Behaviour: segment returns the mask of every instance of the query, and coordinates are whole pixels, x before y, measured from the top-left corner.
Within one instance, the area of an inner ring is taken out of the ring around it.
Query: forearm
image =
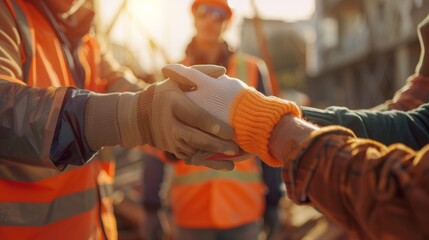
[[[333,219],[363,239],[381,239],[394,236],[399,239],[404,238],[421,238],[426,234],[423,220],[426,213],[428,195],[423,183],[427,181],[424,172],[426,159],[420,154],[418,158],[412,150],[402,145],[395,145],[388,147],[371,140],[356,139],[350,131],[336,126],[314,130],[300,130],[295,134],[308,137],[304,140],[299,137],[285,135],[291,129],[290,120],[287,128],[276,127],[273,134],[281,129],[284,140],[276,139],[284,144],[282,150],[271,149],[274,155],[281,158],[284,163],[283,172],[283,178],[287,186],[288,196],[298,204],[312,204]],[[427,148],[421,152],[426,154]]]
[[[76,113],[84,110],[86,97],[84,93],[80,93],[68,88],[56,88],[40,89],[18,84],[5,82],[0,84],[0,95],[4,96],[0,110],[0,133],[1,142],[0,147],[2,162],[15,163],[54,168],[56,167],[61,168],[64,164],[75,162],[78,155],[83,157],[87,160],[91,157],[93,153],[85,149],[86,144],[82,134],[75,128],[82,124],[82,120]]]
[[[359,138],[367,138],[375,140],[387,145],[395,143],[402,143],[414,149],[419,149],[428,143],[429,135],[429,129],[426,127],[429,126],[429,104],[425,104],[420,107],[409,112],[395,111],[386,111],[352,110],[342,107],[331,107],[324,110],[306,107],[302,107],[304,118],[320,126],[339,125],[351,129]]]

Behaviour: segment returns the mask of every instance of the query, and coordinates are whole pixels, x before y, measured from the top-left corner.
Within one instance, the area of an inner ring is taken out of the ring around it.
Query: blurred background
[[[413,73],[420,54],[420,48],[416,30],[417,24],[425,18],[429,12],[429,0],[229,0],[235,11],[226,37],[226,41],[234,48],[263,58],[274,71],[280,91],[279,96],[296,101],[301,104],[321,108],[334,105],[345,106],[353,109],[370,108],[382,103],[393,96],[394,92],[403,86],[408,76]],[[96,17],[96,33],[106,40],[108,46],[120,62],[131,67],[137,76],[148,81],[155,81],[164,79],[159,70],[167,63],[178,62],[184,58],[185,48],[194,34],[192,18],[190,8],[191,0],[95,0]],[[145,215],[141,207],[141,188],[143,161],[139,151],[128,150],[119,153],[117,164],[117,178],[115,199],[120,239],[141,239],[139,234]],[[341,229],[310,207],[299,207],[284,199],[280,215],[282,226],[276,239],[351,239]]]

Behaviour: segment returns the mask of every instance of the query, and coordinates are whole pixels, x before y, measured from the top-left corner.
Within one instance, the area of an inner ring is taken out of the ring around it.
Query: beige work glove
[[[206,111],[199,107],[184,95],[178,84],[170,80],[166,80],[152,85],[143,91],[135,93],[92,94],[87,103],[85,121],[85,136],[89,145],[93,150],[97,150],[104,146],[120,145],[124,147],[131,147],[139,145],[149,144],[162,150],[170,152],[180,159],[189,159],[199,151],[204,151],[229,155],[235,155],[239,151],[237,146],[233,141],[233,132],[231,127],[211,115]],[[193,89],[188,84],[184,89]]]

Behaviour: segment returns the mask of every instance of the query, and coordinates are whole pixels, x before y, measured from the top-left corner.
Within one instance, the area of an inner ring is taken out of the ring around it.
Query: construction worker
[[[236,164],[234,170],[229,172],[218,171],[202,166],[192,166],[183,161],[179,161],[173,164],[173,178],[171,188],[171,203],[173,222],[175,226],[175,239],[257,239],[261,229],[259,223],[263,216],[267,231],[270,236],[278,225],[278,204],[283,194],[280,169],[269,167],[256,158]],[[214,64],[224,66],[227,70],[229,75],[238,77],[265,94],[271,95],[272,90],[265,64],[261,59],[242,53],[232,51],[223,38],[223,34],[227,28],[233,13],[226,0],[194,0],[191,7],[196,33],[186,49],[186,58],[182,61],[185,65],[208,64]],[[153,170],[160,163],[150,162],[156,160],[152,158],[145,162],[147,169],[143,175],[153,175]],[[148,203],[145,199],[145,209],[150,212],[156,212],[161,204]],[[159,190],[154,185],[160,186],[153,181],[145,181],[143,188]],[[151,194],[146,193],[149,198],[158,192]],[[159,215],[153,214],[154,219]],[[155,219],[149,222],[158,222]],[[156,232],[154,229],[147,232]]]
[[[283,178],[287,188],[288,197],[298,204],[309,204],[317,208],[360,239],[423,239],[429,237],[429,232],[426,226],[428,212],[429,186],[427,177],[429,156],[428,144],[417,152],[401,144],[387,146],[373,140],[356,138],[350,130],[340,126],[332,126],[320,128],[303,120],[301,110],[295,103],[273,97],[267,97],[246,86],[240,81],[225,75],[217,79],[208,76],[194,69],[179,65],[170,65],[164,68],[164,73],[172,79],[180,78],[183,84],[185,78],[199,89],[188,95],[192,100],[215,116],[231,125],[234,129],[237,142],[244,151],[258,154],[268,165],[283,167]],[[400,123],[407,117],[410,129],[423,129],[428,133],[429,119],[429,104],[427,103],[410,112],[394,111],[378,113],[390,117],[389,123],[378,126],[384,130],[390,130],[396,121]],[[223,98],[217,98],[219,93],[223,94]],[[422,141],[429,143],[429,137]]]
[[[188,159],[196,152],[203,149],[212,152],[238,153],[238,147],[230,141],[232,137],[232,129],[211,116],[191,102],[180,90],[176,83],[168,81],[153,85],[142,91],[133,75],[119,66],[109,55],[101,52],[91,31],[93,12],[86,1],[64,1],[48,0],[42,1],[6,0],[0,2],[0,186],[2,192],[0,199],[0,239],[117,239],[116,226],[110,196],[114,173],[113,163],[90,158],[104,146],[120,145],[126,147],[148,144],[173,153],[178,157]],[[138,91],[135,93],[113,93],[119,90]],[[93,92],[114,92],[110,94],[97,94]]]

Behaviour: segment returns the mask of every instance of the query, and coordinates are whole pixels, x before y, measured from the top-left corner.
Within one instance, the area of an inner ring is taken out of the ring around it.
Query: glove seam
[[[137,108],[137,112],[138,120],[137,118],[138,129],[142,137],[143,143],[143,144],[147,144],[154,145],[154,143],[151,129],[152,123],[151,121],[152,117],[153,98],[155,90],[155,86],[153,85],[149,87],[144,91],[139,94],[139,104]]]

